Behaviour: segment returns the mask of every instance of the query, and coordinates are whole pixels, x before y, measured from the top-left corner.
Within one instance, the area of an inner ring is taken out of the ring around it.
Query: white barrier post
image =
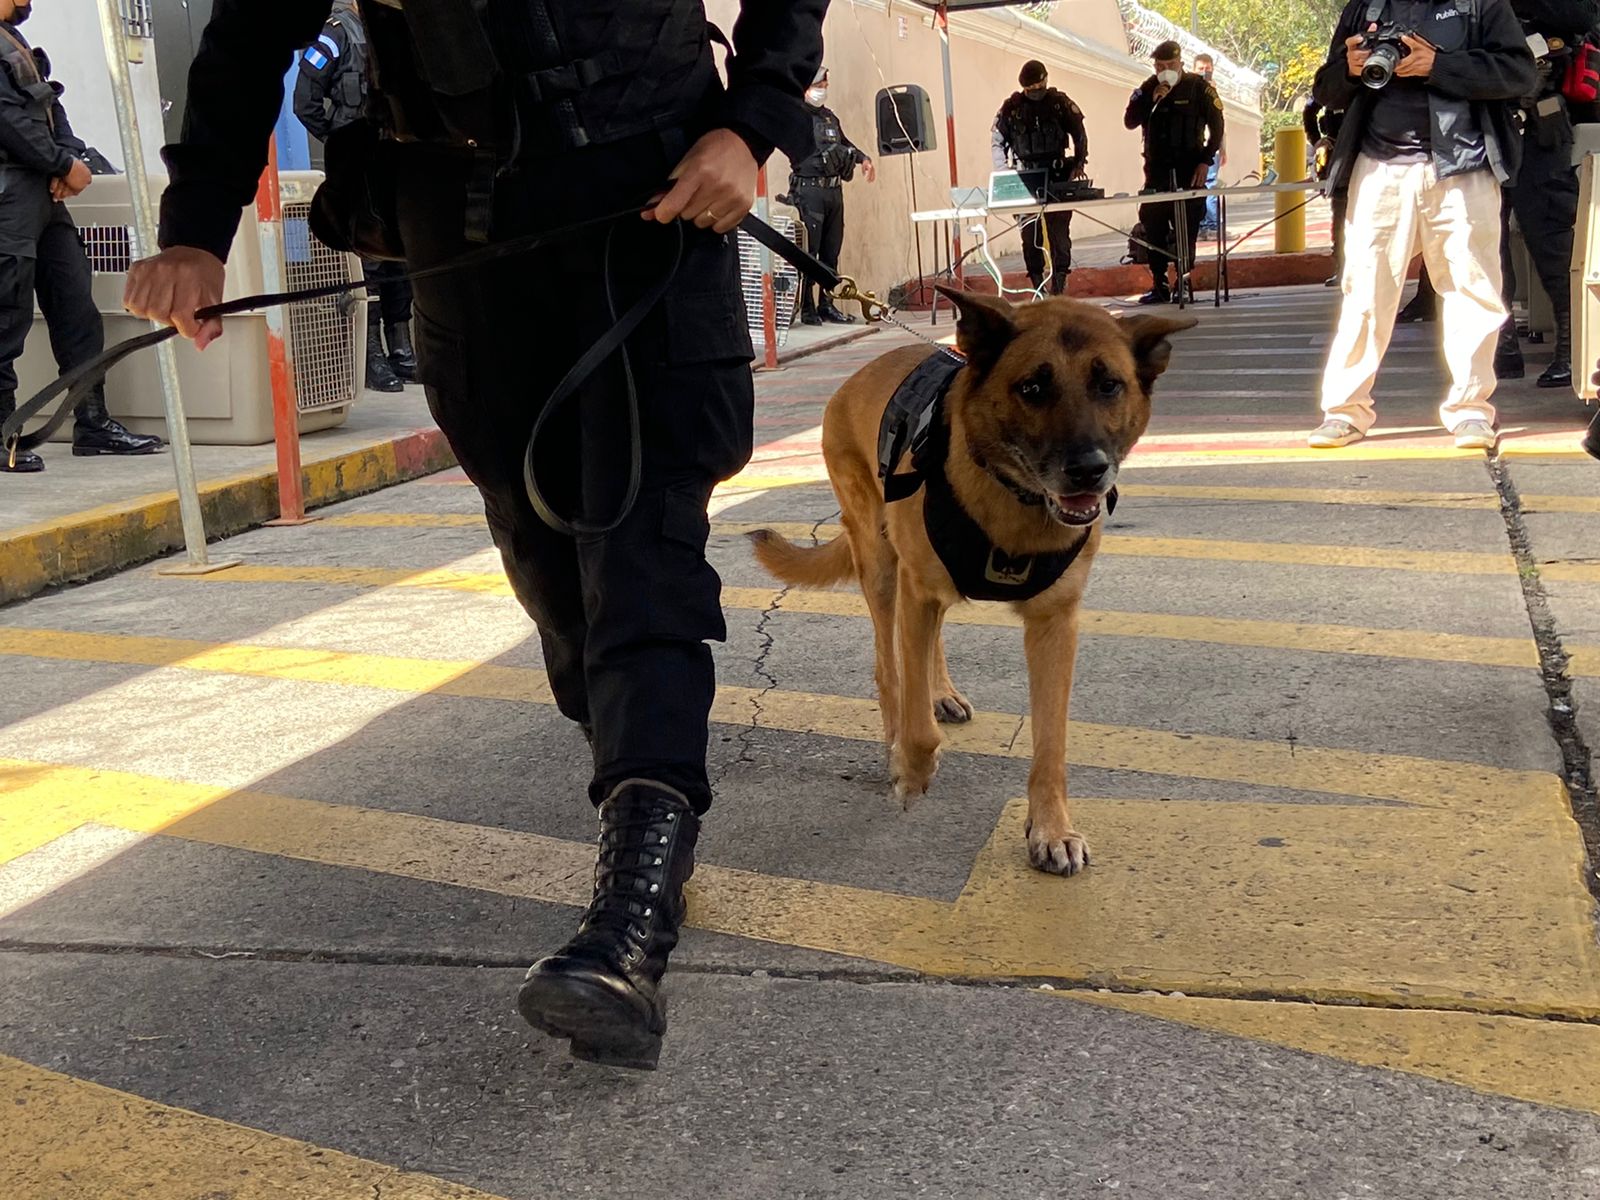
[[[149,191],[121,17],[115,0],[100,0],[100,22],[134,214],[133,258],[152,257],[157,251],[157,220]],[[164,573],[207,573],[235,565],[235,561],[208,562],[205,532],[187,427],[182,406],[174,345],[169,340],[158,347],[165,417],[176,478],[178,501],[188,563],[161,568]]]

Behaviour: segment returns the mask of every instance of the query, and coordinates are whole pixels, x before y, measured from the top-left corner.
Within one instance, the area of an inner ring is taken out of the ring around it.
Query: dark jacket
[[[852,177],[856,165],[867,161],[869,156],[853,144],[844,133],[838,117],[832,110],[825,106],[808,106],[812,124],[812,153],[794,164],[792,174],[797,179],[837,178],[848,179]]]
[[[733,53],[725,90],[716,75],[702,0],[486,0],[481,13],[499,68],[516,79],[530,142],[552,129],[577,135],[570,144],[601,144],[647,130],[674,126],[695,135],[723,126],[741,135],[761,162],[778,146],[795,160],[811,151],[811,123],[802,98],[822,59],[821,27],[828,0],[745,0],[732,32]],[[182,140],[162,151],[172,180],[162,198],[161,245],[192,245],[224,257],[266,162],[266,144],[282,102],[283,80],[295,53],[314,41],[330,14],[331,0],[217,0],[191,69]],[[368,11],[368,32],[381,91],[389,91],[373,18],[395,12],[379,5]]]
[[[1154,99],[1159,80],[1152,74],[1131,96],[1124,118],[1128,130],[1143,128],[1147,185],[1167,186],[1166,173],[1177,172],[1180,184],[1188,183],[1181,176],[1192,173],[1199,165],[1214,163],[1223,143],[1225,128],[1223,104],[1213,84],[1200,75],[1186,72],[1159,103]]]
[[[1014,162],[1024,166],[1062,162],[1074,170],[1087,165],[1089,146],[1082,110],[1067,95],[1051,87],[1040,100],[1031,100],[1020,90],[1003,102],[991,129],[992,162],[996,169],[1003,169]]]
[[[363,116],[366,109],[367,85],[366,38],[353,0],[335,0],[332,15],[316,39],[301,55],[293,97],[294,114],[312,135],[325,142],[331,134]]]
[[[1421,32],[1439,49],[1428,81],[1432,158],[1441,179],[1489,166],[1503,184],[1514,182],[1521,157],[1512,103],[1531,92],[1536,84],[1535,66],[1520,25],[1507,0],[1421,0],[1435,12]],[[1345,40],[1362,31],[1370,0],[1349,0],[1334,33],[1327,60],[1316,76],[1313,95],[1319,104],[1346,112],[1330,165],[1329,180],[1335,189],[1347,185],[1379,94],[1349,74]]]
[[[1540,34],[1549,45],[1558,40],[1563,50],[1540,59],[1537,64],[1538,80],[1534,96],[1525,99],[1525,136],[1533,138],[1544,148],[1570,147],[1575,137],[1569,103],[1559,91],[1571,58],[1571,47],[1578,45],[1600,22],[1600,0],[1511,0],[1512,8],[1527,34]]]
[[[1342,111],[1327,108],[1312,98],[1305,106],[1302,116],[1304,129],[1309,142],[1314,144],[1323,138],[1336,139],[1342,125],[1344,115]]]
[[[62,86],[50,80],[50,61],[42,50],[31,48],[12,24],[2,22],[4,36],[0,34],[0,163],[21,167],[55,180],[67,174],[74,162],[86,154],[86,145],[74,135],[61,101]]]

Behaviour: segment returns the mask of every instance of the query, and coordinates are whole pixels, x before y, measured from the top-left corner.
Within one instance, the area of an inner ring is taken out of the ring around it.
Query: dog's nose
[[[1089,454],[1070,460],[1063,465],[1063,476],[1070,489],[1076,492],[1095,492],[1101,490],[1112,467],[1111,461],[1104,451],[1097,450]]]

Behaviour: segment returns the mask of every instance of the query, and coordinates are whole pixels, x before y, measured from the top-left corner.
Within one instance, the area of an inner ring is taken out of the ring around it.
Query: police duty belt
[[[545,524],[568,536],[611,533],[626,519],[637,496],[643,465],[638,405],[625,342],[668,291],[681,261],[685,240],[681,222],[674,222],[676,244],[667,272],[619,317],[607,285],[607,302],[613,325],[578,359],[549,396],[534,423],[525,454],[524,475],[530,501]],[[595,522],[558,514],[546,497],[534,471],[535,445],[551,416],[565,406],[591,374],[610,356],[621,353],[627,382],[630,443],[630,473],[625,498],[613,519]],[[136,353],[156,346],[176,336],[177,330],[169,325],[122,341],[63,374],[20,405],[0,425],[0,446],[14,464],[17,452],[36,448],[52,436],[116,364]],[[859,303],[864,321],[893,320],[890,307],[873,294],[821,262],[752,213],[737,228],[779,256],[841,303]],[[612,234],[626,218],[637,219],[648,208],[639,206],[475,249],[439,265],[406,273],[404,279],[412,282],[478,268],[562,242],[593,229],[610,226]],[[381,282],[362,279],[275,293],[248,296],[197,310],[195,320],[204,321],[292,303],[334,297],[379,287]],[[35,432],[23,433],[24,425],[59,397],[61,402]],[[607,238],[605,275],[609,281],[611,238]]]

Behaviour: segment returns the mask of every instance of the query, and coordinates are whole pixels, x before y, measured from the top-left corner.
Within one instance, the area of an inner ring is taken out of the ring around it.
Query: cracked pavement
[[[1399,331],[1381,393],[1382,430],[1352,451],[1310,456],[1302,446],[1332,298],[1305,288],[1240,298],[1182,337],[1089,588],[1072,712],[1070,793],[1096,865],[1070,881],[1029,870],[1020,831],[1031,738],[1019,628],[1001,607],[957,609],[945,627],[951,671],[978,713],[948,734],[938,779],[909,812],[891,802],[873,697],[871,630],[856,593],[781,589],[756,566],[740,530],[756,522],[829,537],[839,515],[821,468],[816,426],[832,388],[902,336],[886,332],[758,376],[757,461],[716,497],[709,554],[724,578],[728,625],[709,760],[719,794],[700,845],[690,924],[669,978],[670,1030],[658,1073],[586,1067],[520,1023],[511,1002],[522,969],[570,934],[592,864],[583,739],[550,704],[535,636],[505,586],[472,489],[453,471],[323,510],[321,522],[230,539],[243,567],[195,580],[136,570],[0,610],[0,1092],[0,1195],[29,1200],[611,1196],[1428,1197],[1600,1197],[1600,962],[1588,865],[1600,651],[1600,577],[1591,564],[1600,470],[1560,449],[1578,406],[1527,386],[1503,390],[1509,452],[1497,463],[1449,449],[1430,423],[1439,377],[1427,327]]]

